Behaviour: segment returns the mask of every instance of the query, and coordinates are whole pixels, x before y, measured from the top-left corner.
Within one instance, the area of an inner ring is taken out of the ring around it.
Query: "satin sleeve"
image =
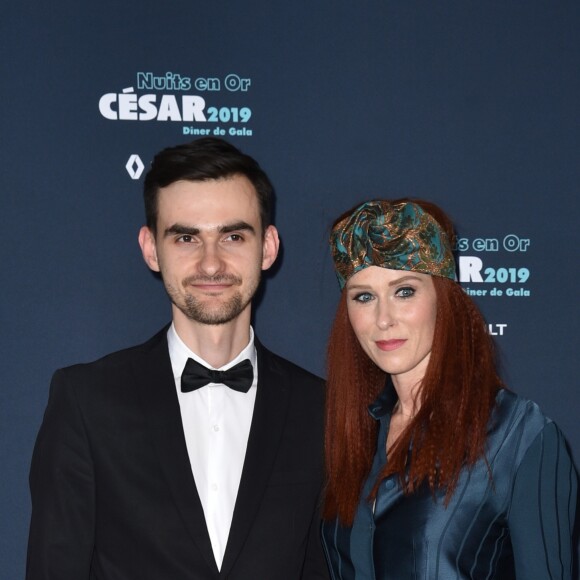
[[[540,432],[528,449],[516,473],[510,511],[508,517],[508,524],[512,543],[516,576],[516,580],[570,580],[572,576],[572,564],[574,548],[572,544],[572,532],[575,518],[578,480],[572,460],[563,437],[557,426],[550,422]]]

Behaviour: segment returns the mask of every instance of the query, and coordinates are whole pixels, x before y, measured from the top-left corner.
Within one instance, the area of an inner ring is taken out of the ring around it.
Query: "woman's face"
[[[393,270],[375,266],[371,266],[354,274],[348,281],[346,286],[348,315],[355,333],[364,351],[376,365],[391,376],[396,387],[407,385],[411,387],[419,382],[425,374],[432,347],[437,309],[435,289],[431,275],[405,271]]]

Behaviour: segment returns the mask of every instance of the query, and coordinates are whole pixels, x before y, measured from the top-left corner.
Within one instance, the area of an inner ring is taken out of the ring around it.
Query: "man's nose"
[[[204,244],[199,264],[200,271],[209,276],[214,276],[222,271],[223,267],[223,261],[220,255],[219,249],[213,244]]]

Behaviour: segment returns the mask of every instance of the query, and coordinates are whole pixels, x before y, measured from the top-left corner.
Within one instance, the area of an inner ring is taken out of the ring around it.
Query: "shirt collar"
[[[254,372],[254,377],[257,377],[257,356],[254,341],[254,331],[250,325],[250,336],[249,341],[245,348],[233,359],[219,368],[215,368],[202,358],[188,348],[178,335],[173,323],[172,323],[167,332],[167,336],[169,352],[173,373],[175,379],[180,379],[184,368],[188,358],[191,358],[209,368],[216,370],[226,370],[245,359],[249,359],[252,365]]]
[[[387,378],[385,386],[375,401],[368,406],[368,412],[375,420],[379,420],[385,416],[391,414],[393,408],[397,401],[397,395],[389,375]]]

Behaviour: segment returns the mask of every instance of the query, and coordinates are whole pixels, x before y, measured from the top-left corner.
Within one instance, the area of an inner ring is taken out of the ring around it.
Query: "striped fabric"
[[[442,493],[434,500],[428,488],[406,497],[402,492],[396,477],[387,478],[381,485],[374,508],[362,498],[353,525],[350,529],[333,521],[323,523],[323,540],[333,580],[463,580],[540,580],[571,579],[573,547],[571,537],[577,497],[577,476],[561,433],[555,424],[541,413],[537,405],[503,389],[498,395],[497,405],[490,423],[487,455],[492,474],[491,482],[486,464],[482,460],[470,471],[464,471],[449,505],[445,508]],[[392,405],[392,395],[385,392],[369,411],[380,423],[378,446],[370,476],[365,484],[362,497],[367,497],[382,466],[386,461],[386,441]]]

